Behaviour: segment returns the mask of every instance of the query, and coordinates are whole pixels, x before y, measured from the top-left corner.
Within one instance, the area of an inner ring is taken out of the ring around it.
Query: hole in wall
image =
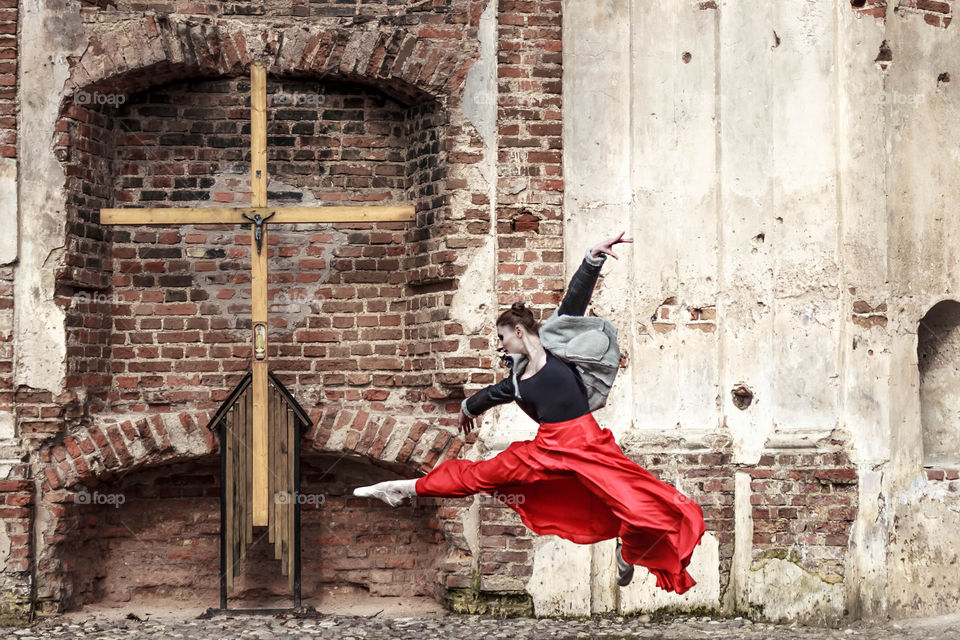
[[[733,404],[740,410],[745,410],[752,404],[754,397],[753,393],[749,388],[744,385],[737,385],[731,392]]]

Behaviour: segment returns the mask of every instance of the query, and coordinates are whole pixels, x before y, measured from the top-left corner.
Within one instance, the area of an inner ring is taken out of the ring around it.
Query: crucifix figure
[[[251,341],[253,348],[252,371],[252,526],[267,526],[270,497],[268,493],[268,475],[274,471],[269,468],[268,381],[267,316],[268,301],[267,280],[267,252],[263,250],[269,225],[314,222],[350,222],[413,221],[416,211],[411,205],[376,206],[268,207],[267,202],[266,110],[266,71],[263,63],[253,63],[251,70],[251,179],[252,197],[251,206],[246,208],[216,207],[176,208],[101,209],[100,223],[110,225],[216,224],[251,224],[252,330]]]

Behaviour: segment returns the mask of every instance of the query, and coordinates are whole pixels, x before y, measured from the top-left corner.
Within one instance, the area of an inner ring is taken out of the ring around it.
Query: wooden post
[[[261,243],[256,240],[257,225],[252,225],[251,235],[252,291],[252,342],[255,352],[252,365],[253,419],[253,526],[265,526],[269,525],[268,502],[268,408],[267,404],[268,384],[268,325],[267,257],[268,249],[267,226],[263,225]],[[251,70],[251,169],[252,207],[265,207],[267,203],[266,112],[266,71],[263,63],[253,63]]]

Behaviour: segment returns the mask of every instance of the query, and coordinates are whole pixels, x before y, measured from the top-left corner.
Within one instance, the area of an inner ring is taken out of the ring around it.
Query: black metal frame
[[[294,411],[294,425],[296,434],[294,450],[294,537],[292,550],[294,555],[293,569],[294,573],[293,600],[293,609],[229,609],[227,602],[227,578],[226,517],[226,452],[225,443],[227,423],[226,416],[228,410],[252,382],[252,373],[248,372],[223,404],[206,427],[211,430],[219,427],[221,468],[220,495],[220,609],[209,608],[200,617],[209,617],[219,613],[242,614],[273,614],[302,609],[301,584],[301,558],[300,503],[298,498],[300,494],[301,466],[300,461],[300,440],[303,436],[304,430],[310,423],[309,416],[271,370],[267,375]],[[306,607],[307,611],[315,611],[313,607]]]

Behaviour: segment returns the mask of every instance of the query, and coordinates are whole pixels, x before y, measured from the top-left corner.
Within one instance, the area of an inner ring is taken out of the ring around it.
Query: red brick
[[[62,480],[54,468],[49,466],[44,469],[44,473],[51,488],[55,490],[63,486]],[[0,518],[2,514],[8,510],[0,510]]]

